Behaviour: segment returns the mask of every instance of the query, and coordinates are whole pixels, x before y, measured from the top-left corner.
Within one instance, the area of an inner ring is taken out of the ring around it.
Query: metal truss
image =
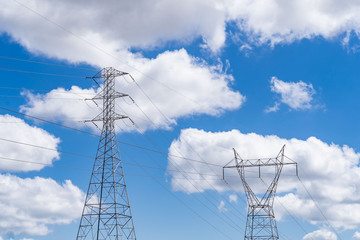
[[[285,144],[279,153],[276,158],[256,159],[242,159],[235,149],[233,149],[235,157],[235,166],[229,166],[230,162],[222,169],[229,168],[236,168],[241,178],[248,204],[248,209],[245,234],[244,239],[247,240],[275,240],[279,239],[279,234],[277,228],[273,206],[274,200],[279,179],[284,165],[296,165],[297,170],[297,163],[293,162],[284,162],[284,154]],[[274,177],[267,189],[264,195],[260,198],[255,194],[246,180],[245,168],[258,167],[259,177],[261,179],[261,167],[275,167],[275,172]]]
[[[103,100],[103,112],[93,119],[92,122],[101,121],[103,125],[96,156],[88,189],[76,240],[126,240],[124,239],[136,240],[135,232],[127,190],[115,132],[114,120],[128,118],[127,116],[117,114],[115,111],[115,98],[128,96],[127,94],[117,93],[115,90],[115,78],[128,74],[112,68],[105,68],[93,77],[93,79],[104,79],[104,85],[103,90],[92,99],[94,101],[99,99]]]

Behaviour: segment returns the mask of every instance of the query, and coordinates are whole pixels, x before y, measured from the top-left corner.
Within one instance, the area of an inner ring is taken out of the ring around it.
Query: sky
[[[236,171],[227,168],[223,181],[223,166],[234,161],[233,147],[243,159],[275,157],[284,144],[287,159],[298,163],[298,177],[294,166],[285,166],[279,181],[274,207],[280,239],[317,240],[360,239],[360,169],[359,124],[360,110],[356,107],[360,100],[360,31],[359,2],[355,0],[296,0],[292,1],[274,0],[182,0],[92,1],[0,0],[0,125],[0,240],[75,240],[98,143],[99,127],[84,121],[92,119],[102,111],[91,99],[103,86],[89,79],[105,67],[112,67],[132,75],[116,79],[116,90],[132,97],[116,100],[116,111],[131,118],[134,122],[118,120],[116,128],[137,238],[151,240],[240,239],[244,236],[247,206],[241,179]],[[259,197],[271,180],[273,169],[264,169],[260,180],[252,169],[247,172],[248,180]]]

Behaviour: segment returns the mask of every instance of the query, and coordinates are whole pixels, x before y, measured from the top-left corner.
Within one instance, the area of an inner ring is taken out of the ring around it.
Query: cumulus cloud
[[[49,226],[56,224],[68,224],[80,216],[81,211],[83,204],[84,193],[78,188],[72,184],[70,180],[65,181],[63,184],[59,184],[52,179],[39,177],[23,179],[13,175],[0,175],[0,181],[1,185],[0,192],[0,206],[2,210],[0,213],[0,233],[4,234],[11,233],[17,235],[21,234],[36,235],[46,235],[50,231]]]
[[[224,201],[220,201],[218,208],[219,212],[223,212],[221,213],[226,212],[229,210],[225,207],[225,202]]]
[[[325,229],[321,229],[305,235],[303,238],[303,240],[314,240],[312,239],[321,240],[336,240],[338,239],[335,233],[334,233],[330,231]]]
[[[216,68],[208,66],[203,62],[189,56],[185,50],[180,50],[173,52],[166,52],[160,55],[155,60],[145,60],[141,68],[146,75],[150,75],[157,79],[164,79],[170,76],[165,85],[153,83],[140,75],[137,81],[142,87],[139,89],[130,78],[126,79],[120,77],[117,82],[117,88],[119,92],[127,93],[135,100],[137,105],[131,103],[130,99],[119,99],[116,107],[118,112],[130,116],[142,130],[158,128],[167,128],[176,123],[178,118],[190,115],[200,114],[217,115],[227,110],[232,110],[240,107],[246,98],[238,92],[232,91],[229,85],[233,80],[232,76],[219,72]],[[23,94],[27,97],[27,104],[21,107],[22,111],[32,115],[40,116],[52,119],[61,119],[66,122],[89,119],[97,115],[100,111],[93,102],[81,100],[72,100],[72,98],[90,98],[100,91],[97,89],[82,89],[75,86],[68,90],[60,88],[52,91],[44,95],[34,95],[28,92]],[[133,130],[134,128],[130,126],[122,125],[121,128],[125,130]],[[146,95],[144,95],[141,89],[146,89]],[[168,64],[169,68],[163,68],[161,67]],[[151,115],[151,121],[146,117]],[[151,103],[147,96],[153,101]],[[78,126],[83,126],[80,122]]]
[[[296,82],[285,82],[280,80],[276,77],[272,77],[270,82],[271,84],[271,91],[280,95],[280,102],[288,105],[291,109],[298,110],[302,110],[309,109],[313,107],[311,103],[313,99],[313,95],[316,93],[311,83],[307,84],[302,81]],[[277,101],[274,106],[266,109],[265,112],[275,112],[279,110],[279,104]]]
[[[360,232],[355,232],[352,238],[355,240],[360,240]]]
[[[61,1],[54,3],[44,0],[18,1],[4,1],[4,5],[0,13],[1,24],[0,28],[11,35],[29,49],[35,50],[44,49],[61,54],[62,49],[56,50],[57,42],[60,41],[66,44],[74,43],[74,37],[65,35],[61,30],[27,9],[27,7],[43,15],[72,32],[82,37],[89,39],[96,44],[106,41],[107,43],[120,49],[127,49],[131,47],[146,48],[160,46],[169,41],[178,41],[187,43],[197,38],[202,38],[205,45],[214,51],[218,51],[225,44],[226,36],[226,23],[235,22],[240,33],[245,35],[244,44],[271,44],[288,43],[305,38],[311,39],[317,35],[329,39],[342,34],[352,32],[359,33],[360,18],[357,13],[360,8],[360,4],[355,0],[340,2],[335,0],[319,1],[309,1],[298,0],[287,2],[276,0],[270,0],[265,2],[261,0],[228,0],[220,2],[213,0],[188,0],[174,2],[170,0],[160,1],[151,1],[137,0],[130,3],[111,0],[105,6],[96,1]],[[62,53],[73,55],[69,49]],[[42,26],[37,29],[32,26]]]
[[[38,164],[19,162],[3,159],[0,160],[0,169],[2,170],[15,172],[16,171],[26,171],[39,170],[45,167],[43,164],[49,164],[59,159],[59,154],[56,150],[57,148],[61,140],[42,129],[28,124],[24,120],[8,115],[0,115],[1,129],[0,127],[0,142],[1,140],[0,148],[0,158],[6,158],[29,161],[41,164]],[[54,149],[55,151],[49,151],[45,150],[2,140],[1,139],[5,139],[44,147]]]
[[[335,0],[318,1],[300,0],[290,1],[271,0],[265,2],[261,0],[248,0],[232,1],[228,1],[227,9],[230,19],[235,19],[240,30],[246,34],[246,40],[255,44],[269,44],[273,46],[280,43],[289,43],[306,38],[311,39],[315,37],[320,36],[326,39],[331,39],[344,33],[353,31],[358,35],[360,31],[359,25],[360,19],[357,13],[360,8],[360,3],[355,0],[349,0],[344,2],[340,2]]]
[[[237,203],[238,202],[238,198],[237,195],[233,194],[232,193],[229,197],[229,202],[232,202]]]
[[[226,180],[230,185],[231,189],[222,181],[222,168],[234,158],[232,148],[235,148],[242,158],[247,159],[275,157],[283,145],[286,144],[285,154],[295,160],[299,166],[299,175],[302,183],[297,179],[295,167],[284,167],[278,186],[278,196],[275,202],[276,215],[278,219],[284,218],[288,213],[283,206],[295,217],[308,221],[313,224],[327,223],[318,208],[319,207],[333,227],[344,229],[360,227],[360,221],[359,217],[360,211],[360,190],[357,186],[360,179],[360,168],[358,167],[360,155],[348,146],[340,146],[333,143],[328,144],[312,136],[305,140],[291,139],[284,139],[274,135],[264,136],[253,133],[244,134],[237,130],[226,132],[208,132],[196,129],[184,129],[177,140],[173,140],[168,153],[176,155],[181,152],[183,156],[193,159],[199,159],[208,163],[192,162],[180,158],[169,157],[168,170],[181,169],[187,172],[194,172],[199,173],[188,176],[184,173],[168,171],[175,178],[181,178],[183,180],[171,181],[173,190],[186,192],[190,194],[198,191],[215,190],[219,192],[224,192],[234,190],[238,192],[243,192],[240,177],[235,170],[227,170],[225,174]],[[258,169],[249,169],[246,173],[249,183],[257,194],[266,191],[266,185],[258,179]],[[263,181],[269,184],[274,170],[264,168],[261,172]],[[191,185],[184,177],[192,178]],[[310,192],[311,197],[307,193],[306,189]],[[315,200],[317,205],[311,198]]]

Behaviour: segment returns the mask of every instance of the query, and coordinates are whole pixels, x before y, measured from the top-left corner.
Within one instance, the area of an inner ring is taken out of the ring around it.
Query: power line
[[[277,201],[287,213],[300,228],[306,235],[308,233],[304,228],[297,220],[294,216],[294,215],[290,213],[290,212],[286,206],[278,199],[280,198],[274,198],[278,200]],[[268,187],[262,178],[260,178],[261,182],[263,183],[265,187]],[[286,235],[284,236],[287,238],[289,238]],[[313,240],[313,239],[310,235],[311,240]]]
[[[23,88],[7,87],[0,87],[0,89],[18,90],[27,91],[31,91],[44,92],[49,93],[49,90],[32,89]],[[70,92],[70,90],[68,91],[64,90],[66,91],[59,91],[59,89],[56,89],[57,94],[58,93],[65,94],[73,94],[77,95],[80,94],[85,95],[89,95],[94,96],[94,94],[92,93],[82,93]]]
[[[216,212],[214,211],[210,208],[196,196],[192,195],[191,196],[206,208],[215,215],[219,217],[220,219],[233,228],[237,231],[242,231],[242,229],[238,228],[237,224],[230,218],[227,215],[226,217],[234,226],[229,224],[223,217]],[[173,171],[181,173],[181,176],[182,174],[183,178],[172,178],[176,180],[181,179],[188,181],[194,188],[197,192],[201,193],[200,189],[190,180],[194,180],[198,181],[200,179],[196,179],[190,178],[183,173],[186,173],[187,172],[183,170],[176,164],[171,162],[168,163],[176,168]],[[218,207],[209,199],[209,198],[204,195],[203,194],[203,198],[205,198],[210,204],[216,208]],[[178,181],[178,184],[182,186],[181,187],[185,189],[185,187],[183,184]],[[141,133],[147,139],[152,143],[154,143],[153,142],[149,140],[146,136]],[[194,173],[202,177],[201,174],[197,173]],[[152,158],[151,155],[150,158]],[[135,160],[134,160],[135,162],[137,161]],[[217,179],[220,180],[220,179],[221,178]]]
[[[74,167],[62,165],[54,164],[50,164],[38,162],[35,162],[26,160],[22,160],[13,158],[9,158],[0,156],[0,159],[8,161],[24,163],[39,165],[51,167],[55,167],[59,168],[70,169],[74,170],[91,172],[92,170],[90,169]],[[166,176],[156,176],[150,175],[132,174],[126,174],[129,176],[133,176],[154,178],[166,178]],[[142,168],[145,167],[145,168],[149,166],[139,165],[135,165]],[[129,165],[134,165],[134,164],[123,162],[124,164]],[[178,179],[185,179],[183,178],[175,178]]]
[[[15,58],[6,56],[0,56],[0,58],[9,60],[25,62],[40,64],[45,65],[60,67],[67,68],[83,70],[89,70],[94,71],[94,69],[88,68],[79,67],[66,65],[57,64],[44,62],[35,61],[31,60]]]
[[[59,165],[49,164],[45,163],[35,162],[25,160],[21,160],[17,159],[4,157],[0,157],[0,159],[5,160],[17,162],[26,163],[41,165],[46,166],[55,167],[71,169],[75,170],[92,171],[88,169],[87,169],[71,167],[67,166]]]
[[[0,106],[0,109],[14,113],[21,115],[25,117],[32,118],[41,121],[58,126],[64,128],[75,131],[93,136],[100,137],[98,136],[100,135],[89,132],[78,129],[61,124],[57,123],[47,120],[37,117],[26,114]],[[163,155],[169,156],[195,162],[203,164],[214,165],[212,166],[222,167],[221,165],[209,163],[194,159],[184,157],[166,153],[164,152],[148,148],[133,144],[121,141],[117,141],[120,143],[126,145],[144,150],[151,152],[157,153]]]
[[[76,76],[72,75],[64,75],[49,73],[36,72],[30,71],[21,70],[13,69],[4,68],[0,68],[0,71],[5,71],[14,72],[30,74],[44,75],[51,76],[61,77],[74,78],[78,78],[85,79],[85,77]]]
[[[342,239],[337,231],[332,225],[323,212],[319,206],[317,202],[312,196],[309,191],[306,187],[302,180],[301,180],[299,176],[298,175],[298,179],[307,193],[308,195],[314,203],[316,207],[317,208],[324,219],[330,227],[335,233],[340,240]]]
[[[48,22],[54,25],[59,28],[63,31],[67,33],[84,42],[90,46],[114,59],[123,64],[126,65],[137,72],[141,74],[145,77],[152,80],[156,81],[170,90],[191,101],[196,104],[199,104],[191,98],[181,93],[175,89],[158,80],[155,79],[143,73],[143,72],[117,57],[109,53],[108,52],[89,41],[83,38],[59,24],[52,20],[42,14],[41,14],[28,6],[16,0],[12,0],[15,2],[19,5],[28,10],[32,12]]]
[[[152,101],[148,95],[142,89],[136,82],[131,75],[129,75],[140,89],[143,93],[149,100],[154,106],[161,114],[165,119],[166,121],[170,122],[170,121]],[[204,179],[209,186],[213,189],[217,189],[205,178],[201,174],[194,166],[190,164],[191,167],[198,173],[200,177]],[[151,120],[149,116],[144,112],[136,102],[132,99],[133,102],[139,109],[143,114],[149,121],[151,123],[156,127],[155,123]],[[240,214],[242,214],[242,213],[238,211],[238,209],[234,207],[232,203],[230,202],[225,198],[224,198],[227,203],[236,211]],[[173,165],[176,168],[174,169],[179,169],[179,166],[173,162],[169,160],[169,164]],[[186,142],[190,147],[193,152],[194,152],[205,162],[198,153],[195,152],[193,148]],[[207,164],[208,168],[215,174],[217,174],[208,166],[212,164],[208,163],[210,164]],[[197,187],[191,182],[189,181],[192,186],[199,191]],[[139,131],[142,135],[146,137],[149,142],[149,139],[140,131]],[[176,148],[175,150],[181,155],[182,155]],[[216,198],[212,196],[214,200]],[[153,143],[152,143],[153,145],[155,144]],[[212,203],[211,200],[210,203]],[[136,128],[136,123],[135,126]]]
[[[73,155],[83,157],[83,158],[94,159],[94,157],[92,156],[76,153],[67,151],[59,150],[54,148],[50,148],[42,146],[26,143],[8,139],[2,138],[0,138],[0,141],[4,141],[16,144],[28,146],[38,148],[45,150],[47,150],[57,152]],[[141,167],[150,168],[158,170],[171,171],[176,171],[178,170],[174,170],[156,167],[139,164],[135,164],[127,162],[124,162],[124,164]],[[219,175],[207,174],[201,174],[204,175],[218,177],[219,181],[221,179]],[[185,171],[187,172],[183,172],[189,174],[194,174],[198,175],[198,173]],[[198,179],[193,179],[196,180],[200,180]]]
[[[176,164],[175,162],[169,161],[169,164],[175,167],[176,170],[182,174],[185,179],[186,180],[200,193],[201,193],[200,189],[192,182],[188,179],[187,180],[187,176],[182,173],[185,171],[181,170],[180,171],[181,167]],[[215,187],[209,183],[208,179],[204,178],[203,174],[200,173],[191,165],[200,177],[210,185],[212,189],[215,189]],[[156,125],[154,123],[146,113],[138,106],[134,100],[133,99],[134,104],[138,107],[148,120],[154,125]],[[142,135],[150,142],[155,146],[157,145],[155,144],[137,128],[136,124],[134,124],[135,126],[138,130],[141,135]],[[205,199],[212,205],[216,207],[217,207],[210,199],[204,196]],[[237,224],[233,222],[233,221],[230,217],[226,216],[233,224],[237,227]],[[185,187],[178,181],[177,180],[178,184],[180,184],[185,190]],[[214,212],[205,205],[209,210],[215,214]],[[242,229],[237,229],[241,232],[242,232]],[[181,156],[181,154],[178,150],[178,152]],[[234,209],[237,211],[237,210],[235,207]],[[199,201],[196,197],[195,199],[196,199]],[[220,218],[222,219],[221,215]],[[226,199],[225,199],[226,201],[228,200]],[[201,204],[203,204],[202,201]],[[230,212],[230,213],[234,214],[231,212]],[[234,216],[238,217],[235,215],[234,215]]]
[[[191,194],[190,196],[200,203],[202,205],[212,213],[217,216],[228,225],[233,228],[237,231],[242,231],[241,229],[237,229],[235,228],[222,218],[223,217],[219,215],[210,208],[196,196]],[[176,180],[178,179],[182,179],[187,180],[191,185],[192,183],[187,176],[183,175],[183,178],[173,177],[171,178]],[[174,196],[177,198],[177,197],[160,183],[158,181],[158,185],[159,184],[172,194]],[[132,161],[137,162],[137,160],[132,158],[131,156],[128,156]],[[179,182],[178,182],[181,187],[184,188],[185,188],[184,185]],[[201,191],[195,187],[196,191],[200,193],[201,193]],[[202,195],[205,199],[209,201],[208,198],[203,195]],[[212,225],[211,223],[206,220],[206,222]],[[152,159],[152,157],[148,155],[151,159]],[[202,218],[201,216],[198,217]],[[144,169],[143,169],[144,171],[146,170]],[[179,172],[181,172],[180,169]],[[145,154],[147,154],[146,152]]]
[[[340,240],[341,240],[341,238],[338,232],[337,231],[332,225],[323,212],[315,200],[310,193],[310,192],[306,187],[302,180],[301,180],[299,175],[297,175],[297,177],[300,182],[308,195],[312,200],[322,216],[327,223],[330,227],[333,230]],[[292,161],[295,161],[290,158],[286,156],[284,156],[288,159]]]
[[[51,99],[66,100],[85,100],[85,98],[67,98],[63,97],[65,98],[57,97],[46,97],[46,99]],[[21,96],[9,95],[0,95],[0,98],[25,98],[25,96]]]

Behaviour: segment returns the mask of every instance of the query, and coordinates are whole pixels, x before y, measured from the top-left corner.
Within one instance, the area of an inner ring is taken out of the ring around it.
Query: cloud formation
[[[157,79],[166,79],[168,75],[172,77],[166,80],[166,85],[152,82],[142,77],[136,81],[141,85],[141,89],[129,78],[119,78],[116,83],[119,92],[127,93],[137,102],[133,105],[130,99],[119,99],[116,106],[118,113],[130,116],[141,130],[161,128],[167,128],[176,123],[177,118],[199,114],[218,115],[227,110],[233,110],[239,108],[246,99],[238,92],[232,90],[229,86],[233,80],[232,76],[221,72],[216,68],[207,65],[203,62],[189,56],[185,50],[180,50],[173,52],[165,52],[153,60],[145,60],[141,68],[146,75],[150,75]],[[22,111],[28,114],[55,120],[60,119],[65,122],[89,120],[96,116],[100,111],[93,102],[78,99],[85,98],[90,98],[100,91],[99,89],[84,89],[74,86],[68,90],[61,88],[56,89],[44,95],[34,95],[28,91],[23,94],[27,97],[27,104],[21,107]],[[124,131],[134,130],[133,126],[119,123]],[[77,126],[85,126],[78,121]],[[170,68],[162,68],[166,64]]]
[[[334,233],[330,231],[325,229],[321,229],[305,235],[303,238],[303,240],[336,240],[338,239],[335,233]]]
[[[17,235],[21,234],[36,235],[45,235],[49,233],[51,225],[68,224],[80,216],[83,203],[84,193],[78,188],[72,184],[70,180],[65,181],[64,183],[60,184],[49,178],[43,178],[39,177],[23,179],[13,175],[9,175],[0,174],[0,181],[1,185],[0,192],[0,206],[2,210],[0,213],[0,234],[4,234],[11,233]]]
[[[55,50],[56,43],[60,41],[66,44],[74,43],[74,38],[35,13],[39,13],[68,30],[97,44],[105,41],[119,49],[127,49],[131,47],[142,48],[150,48],[163,45],[170,41],[178,41],[186,44],[198,38],[202,38],[205,46],[216,52],[225,45],[226,37],[226,24],[230,23],[236,23],[238,32],[243,35],[242,41],[246,44],[270,44],[289,43],[306,38],[310,39],[319,36],[329,39],[352,31],[357,35],[360,31],[360,19],[357,13],[360,8],[359,2],[355,0],[349,0],[341,3],[335,0],[321,1],[306,1],[298,0],[287,2],[276,0],[270,0],[265,2],[261,0],[232,0],[220,1],[189,0],[174,2],[170,0],[160,1],[153,0],[151,1],[137,0],[130,3],[111,0],[105,5],[95,1],[71,1],[67,0],[54,3],[44,0],[18,1],[5,1],[4,6],[0,12],[0,18],[4,24],[0,25],[1,30],[8,33],[29,49],[51,52],[60,54],[60,50]],[[35,31],[33,26],[41,26]],[[65,53],[71,54],[70,50]]]
[[[313,106],[312,104],[313,96],[316,92],[313,87],[311,83],[307,84],[302,81],[296,82],[285,82],[280,80],[276,77],[272,77],[270,82],[271,84],[271,91],[280,95],[280,102],[287,105],[292,109],[297,110],[304,110],[312,108]],[[275,112],[279,110],[279,102],[276,102],[274,106],[266,109],[265,112]]]
[[[244,134],[237,130],[226,132],[208,132],[196,129],[184,129],[178,139],[174,140],[169,149],[169,153],[177,156],[180,151],[186,158],[198,159],[207,163],[191,162],[181,158],[169,157],[168,173],[175,178],[182,178],[182,180],[172,181],[172,188],[176,191],[183,191],[188,193],[203,192],[209,190],[215,190],[221,192],[232,191],[243,192],[240,178],[237,172],[229,170],[225,172],[226,181],[232,186],[230,190],[222,179],[222,168],[234,158],[232,148],[236,149],[240,156],[245,159],[275,157],[282,146],[286,144],[285,154],[295,160],[299,166],[299,175],[302,182],[297,179],[295,169],[291,167],[285,167],[279,182],[278,189],[279,195],[275,203],[276,218],[281,219],[289,214],[282,206],[286,207],[291,214],[300,219],[306,220],[313,224],[327,223],[318,208],[318,205],[332,226],[341,229],[353,229],[360,226],[360,204],[360,190],[357,186],[360,179],[360,168],[358,167],[360,155],[347,145],[341,146],[332,143],[328,144],[314,137],[310,137],[306,140],[292,139],[284,139],[274,135],[264,136],[253,133]],[[260,193],[266,190],[266,186],[257,177],[258,171],[249,169],[246,173],[249,178],[249,182],[256,192]],[[273,169],[266,170],[262,170],[262,179],[268,183],[273,173]],[[192,173],[190,174],[172,171],[176,169]],[[315,199],[317,205],[312,201],[311,197]],[[191,179],[191,184],[186,178]],[[306,191],[310,192],[311,198]]]
[[[0,129],[0,142],[1,140],[0,148],[0,158],[8,158],[18,160],[23,160],[40,164],[18,162],[5,159],[1,159],[0,164],[0,169],[6,171],[15,172],[39,170],[45,167],[43,164],[50,164],[59,159],[59,154],[56,150],[61,140],[42,129],[28,124],[23,120],[9,115],[0,115],[1,128]],[[39,146],[47,148],[54,149],[54,151],[51,151],[6,141],[2,140],[2,139],[20,142]]]
[[[353,236],[352,238],[355,240],[360,240],[360,232],[358,232],[356,231]]]

